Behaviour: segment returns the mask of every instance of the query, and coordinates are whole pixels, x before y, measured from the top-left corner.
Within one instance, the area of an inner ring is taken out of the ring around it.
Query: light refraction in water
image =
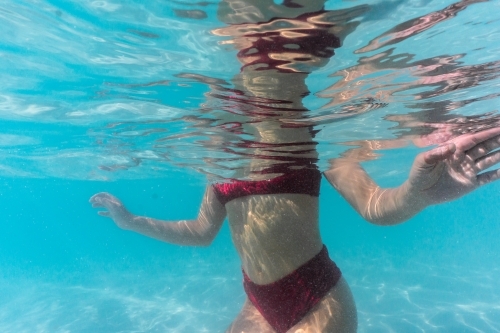
[[[217,20],[217,3],[151,3],[93,1],[81,3],[38,2],[36,6],[22,2],[6,2],[0,12],[4,34],[0,47],[2,66],[0,113],[6,129],[2,131],[2,151],[8,151],[0,167],[4,175],[50,176],[90,179],[157,176],[174,167],[187,167],[214,175],[229,176],[246,165],[245,157],[237,151],[253,137],[240,126],[266,116],[266,102],[244,95],[238,100],[230,99],[237,93],[233,76],[240,70],[233,45],[239,38],[224,36],[224,24]],[[282,119],[292,126],[316,125],[320,166],[324,168],[328,160],[346,149],[344,144],[358,145],[368,140],[378,140],[383,148],[400,147],[409,143],[425,146],[465,131],[492,126],[497,120],[498,50],[499,22],[492,13],[499,7],[496,2],[470,1],[401,1],[371,3],[353,6],[349,3],[327,3],[330,14],[318,19],[337,26],[341,44],[329,63],[313,72],[307,80],[309,95],[304,101],[307,112],[298,119]],[[283,20],[275,32],[302,29],[296,22]],[[237,103],[254,107],[253,114],[238,115]],[[399,143],[384,143],[384,139],[399,138]],[[251,146],[246,145],[246,156],[252,156]],[[221,141],[229,149],[221,149]]]
[[[338,44],[326,44],[323,51],[335,53],[329,62],[318,66],[313,62],[332,56],[325,54],[291,63],[279,58],[276,67],[296,72],[310,72],[305,86],[290,87],[290,94],[306,94],[300,114],[287,112],[287,99],[262,99],[243,90],[236,44],[256,33],[255,38],[271,39],[308,30],[297,21],[282,19],[260,32],[250,25],[231,30],[218,19],[219,2],[141,1],[4,1],[0,9],[0,69],[2,76],[0,83],[0,176],[32,178],[50,177],[95,180],[165,177],[175,170],[203,172],[213,179],[224,177],[250,177],[249,160],[267,160],[292,154],[307,157],[304,141],[281,147],[259,142],[248,128],[272,117],[284,128],[314,129],[315,162],[323,170],[331,159],[351,148],[368,160],[384,155],[370,171],[379,178],[397,182],[407,169],[407,157],[421,147],[437,144],[457,135],[498,125],[500,58],[500,4],[495,1],[411,1],[327,2],[328,15],[318,15],[316,24],[337,27]],[[74,332],[127,332],[132,331],[211,332],[228,324],[238,309],[227,308],[227,299],[241,291],[239,277],[217,275],[224,268],[192,264],[180,276],[192,278],[181,284],[163,271],[140,285],[130,276],[122,277],[124,282],[100,281],[91,287],[64,283],[32,286],[32,282],[6,280],[1,289],[0,331],[31,332],[35,326],[41,331]],[[360,312],[360,332],[500,332],[498,293],[493,287],[500,274],[495,267],[481,271],[411,262],[397,270],[383,260],[343,262],[343,271],[350,276]],[[275,83],[264,82],[263,89],[272,89]],[[28,315],[21,319],[17,314],[29,308]],[[246,58],[254,65],[250,47]],[[291,42],[290,53],[298,53]],[[475,290],[481,298],[472,297]]]

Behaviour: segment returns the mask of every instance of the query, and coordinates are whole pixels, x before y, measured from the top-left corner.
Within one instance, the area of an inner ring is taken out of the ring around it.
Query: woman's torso
[[[292,272],[316,255],[321,249],[323,245],[319,231],[318,217],[319,211],[318,207],[319,201],[317,197],[305,194],[288,194],[270,194],[245,196],[233,200],[227,203],[226,207],[232,238],[241,260],[243,269],[253,282],[260,284],[266,284],[276,281]]]

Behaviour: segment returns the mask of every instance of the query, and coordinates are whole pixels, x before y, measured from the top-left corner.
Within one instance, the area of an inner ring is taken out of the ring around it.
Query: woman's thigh
[[[311,311],[297,324],[290,329],[287,333],[355,333],[357,329],[357,313],[353,297],[350,289],[343,276],[339,281]],[[273,329],[262,316],[247,298],[241,311],[229,328],[226,333],[276,333]]]
[[[288,333],[356,333],[357,329],[357,311],[352,293],[345,279],[342,276],[339,281],[317,305],[297,324],[288,331]]]
[[[242,309],[238,315],[225,333],[276,333],[273,329],[269,324],[262,316],[259,312],[247,298]]]

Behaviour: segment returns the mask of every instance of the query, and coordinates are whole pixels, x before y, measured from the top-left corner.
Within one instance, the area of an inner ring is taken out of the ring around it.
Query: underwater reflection
[[[373,11],[381,9],[365,5],[339,10],[323,10],[321,2],[312,2],[310,6],[278,5],[265,2],[252,4],[235,1],[221,2],[218,12],[221,20],[229,25],[213,29],[212,34],[222,37],[221,46],[233,48],[241,65],[240,72],[227,80],[196,73],[183,72],[176,75],[178,81],[166,80],[122,86],[123,90],[154,89],[158,86],[176,84],[201,84],[207,87],[204,101],[195,109],[185,109],[183,116],[141,122],[131,121],[113,124],[113,136],[135,160],[119,165],[103,166],[104,170],[119,170],[142,165],[136,161],[154,162],[165,159],[174,164],[191,167],[208,175],[212,178],[244,178],[257,171],[256,165],[260,164],[260,172],[269,164],[281,164],[287,158],[293,159],[301,154],[309,154],[308,158],[317,158],[311,150],[319,149],[322,160],[333,158],[344,141],[368,139],[382,139],[395,135],[390,131],[373,130],[368,138],[366,131],[350,132],[350,137],[344,136],[350,123],[358,125],[372,119],[371,113],[386,121],[407,117],[419,118],[418,122],[404,122],[411,125],[408,130],[426,133],[440,127],[439,123],[462,123],[466,119],[483,119],[483,129],[495,126],[497,116],[490,110],[480,111],[475,105],[499,98],[498,93],[489,88],[498,81],[500,69],[498,60],[472,64],[466,60],[467,53],[437,55],[423,59],[419,54],[400,51],[398,45],[408,38],[438,26],[445,20],[451,20],[476,1],[462,1],[396,26],[386,34],[403,31],[399,37],[389,38],[384,34],[374,40],[384,40],[383,45],[372,41],[368,46],[358,49],[356,63],[348,66],[332,66],[335,70],[328,74],[333,83],[313,92],[316,108],[311,109],[303,103],[312,93],[306,83],[316,72],[330,70],[329,60],[346,39],[357,32],[357,28],[365,22],[373,19]],[[324,131],[321,136],[311,134],[320,128]],[[106,130],[94,133],[98,137],[105,136]],[[403,131],[402,123],[391,129]],[[338,136],[329,133],[343,129]],[[340,146],[332,150],[325,147],[332,145]],[[282,136],[283,140],[271,138],[276,135]],[[140,154],[137,150],[147,150],[147,154]],[[177,129],[170,135],[168,128]],[[294,141],[289,137],[299,135]],[[474,115],[469,114],[474,106]]]

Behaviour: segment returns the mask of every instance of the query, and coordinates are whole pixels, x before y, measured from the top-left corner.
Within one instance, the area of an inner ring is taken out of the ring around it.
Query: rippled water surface
[[[328,1],[300,19],[290,14],[276,20],[275,3],[260,1],[270,10],[263,17],[243,16],[229,10],[245,1],[0,1],[0,211],[0,332],[221,332],[229,325],[244,301],[239,265],[225,228],[211,249],[180,249],[126,233],[96,217],[86,200],[97,191],[116,191],[138,213],[182,219],[196,211],[205,180],[252,177],[282,163],[314,163],[323,171],[329,160],[347,152],[359,157],[368,171],[384,185],[396,185],[405,177],[414,155],[421,150],[461,134],[498,126],[500,67],[500,2],[495,0]],[[323,185],[322,221],[324,240],[349,281],[358,304],[360,332],[500,332],[500,299],[498,262],[498,184],[458,202],[431,209],[405,225],[387,229],[368,226],[350,210],[340,196]],[[313,41],[303,49],[299,40],[305,36]],[[258,53],[264,47],[274,51]]]
[[[243,33],[225,33],[218,2],[137,2],[3,1],[0,13],[3,36],[0,42],[1,71],[3,80],[0,84],[1,154],[1,173],[8,176],[65,177],[84,179],[107,179],[160,176],[172,168],[185,167],[212,174],[229,176],[229,172],[218,165],[231,165],[231,170],[245,167],[244,157],[236,147],[253,138],[250,132],[235,130],[236,124],[260,121],[263,113],[239,115],[233,99],[240,67],[234,45]],[[388,142],[383,146],[392,148],[414,143],[421,146],[437,142],[432,136],[488,126],[497,121],[500,23],[496,13],[500,4],[495,1],[392,1],[367,3],[330,1],[324,6],[330,13],[323,20],[337,26],[342,46],[335,47],[335,56],[322,67],[315,68],[306,80],[310,93],[303,101],[308,110],[298,119],[283,119],[283,123],[316,125],[320,165],[324,168],[328,159],[345,150],[345,143],[367,140],[399,139],[400,143]],[[253,96],[244,96],[246,103],[258,103]],[[220,149],[221,139],[233,149]],[[292,26],[299,24],[290,20],[284,23]],[[235,157],[244,161],[234,162]]]

